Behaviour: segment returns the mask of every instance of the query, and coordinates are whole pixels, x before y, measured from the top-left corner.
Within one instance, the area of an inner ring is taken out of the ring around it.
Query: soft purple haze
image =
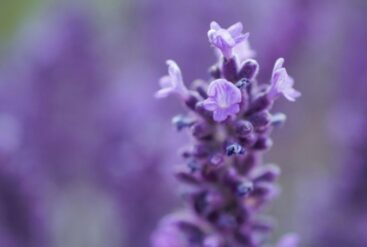
[[[281,220],[275,234],[276,238],[286,230],[293,229],[306,237],[317,221],[312,218],[309,223],[300,217],[302,211],[318,216],[320,207],[316,200],[319,196],[333,207],[341,201],[350,202],[340,219],[349,220],[363,231],[365,221],[360,216],[364,209],[363,198],[350,191],[363,191],[363,179],[356,179],[356,175],[363,174],[363,157],[358,150],[364,147],[362,132],[364,125],[364,99],[365,83],[364,28],[366,7],[364,1],[298,0],[261,1],[257,0],[230,0],[218,3],[212,0],[153,0],[92,2],[61,1],[55,4],[43,5],[21,24],[16,37],[10,37],[10,44],[2,47],[9,48],[0,58],[0,175],[0,216],[7,215],[0,218],[0,245],[15,247],[22,246],[112,246],[148,246],[150,236],[161,217],[178,206],[179,197],[175,195],[177,186],[171,175],[178,160],[177,149],[187,139],[182,135],[178,135],[167,119],[174,117],[180,105],[175,99],[158,102],[152,96],[157,88],[157,78],[166,73],[165,59],[170,58],[176,60],[184,73],[184,81],[189,85],[196,78],[209,79],[207,68],[218,55],[208,51],[208,23],[216,19],[224,28],[241,20],[244,30],[251,32],[249,46],[258,53],[249,52],[261,65],[258,79],[268,84],[275,59],[281,56],[285,57],[288,72],[296,79],[297,87],[304,95],[296,104],[286,104],[282,99],[276,107],[287,112],[287,128],[273,134],[276,146],[267,157],[282,164],[284,174],[279,178],[284,190],[281,199],[275,202],[271,213]],[[332,145],[335,141],[328,141],[326,120],[330,110],[347,118],[346,123],[355,127],[340,138],[344,146],[340,149]],[[330,221],[320,232],[329,231],[328,236],[344,236],[345,228]],[[323,193],[325,187],[332,191],[334,186],[338,196]],[[335,176],[338,164],[353,164],[340,169],[339,175]],[[360,211],[351,219],[349,211],[355,212],[356,204]],[[186,125],[190,119],[175,118]],[[308,205],[309,200],[315,202],[316,209]],[[284,243],[297,241],[291,236]],[[13,217],[21,212],[25,217]],[[237,111],[233,105],[229,113]],[[280,122],[285,115],[277,115]],[[338,190],[347,191],[339,196]]]
[[[338,89],[334,99],[335,104],[330,119],[330,133],[336,145],[335,163],[330,165],[336,166],[337,170],[329,179],[330,183],[328,194],[323,194],[322,206],[320,210],[315,210],[319,214],[323,214],[323,221],[313,230],[314,236],[311,242],[311,246],[333,246],[338,247],[346,246],[361,247],[366,246],[367,242],[366,232],[367,228],[367,145],[366,138],[367,116],[366,94],[367,72],[367,57],[364,51],[367,40],[367,29],[363,27],[367,20],[366,13],[367,3],[360,1],[349,1],[339,12],[342,23],[338,28],[341,36],[338,60],[334,62],[337,66],[335,85]]]

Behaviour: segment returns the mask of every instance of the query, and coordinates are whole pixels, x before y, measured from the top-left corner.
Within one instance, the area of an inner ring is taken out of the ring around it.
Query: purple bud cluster
[[[269,83],[258,83],[259,64],[253,57],[254,53],[250,48],[248,41],[248,33],[242,34],[243,25],[239,22],[224,30],[218,23],[212,21],[208,35],[209,41],[218,53],[218,62],[210,68],[210,82],[195,81],[192,88],[186,88],[179,66],[172,60],[167,61],[168,75],[163,77],[160,82],[162,88],[155,95],[160,98],[173,94],[178,95],[189,110],[189,114],[176,116],[172,121],[178,130],[187,130],[193,137],[193,143],[181,153],[186,165],[179,168],[175,174],[178,180],[184,185],[183,196],[187,209],[166,217],[161,223],[152,240],[154,247],[230,247],[243,246],[256,247],[264,245],[273,224],[271,219],[258,214],[278,192],[276,182],[281,170],[274,164],[264,164],[262,159],[265,151],[269,150],[273,143],[270,135],[274,127],[280,126],[286,119],[283,113],[272,114],[270,111],[275,101],[281,95],[292,102],[301,94],[293,88],[294,82],[283,66],[284,59],[280,58],[276,61]],[[289,234],[279,242],[278,247],[296,247],[298,242],[297,235]]]

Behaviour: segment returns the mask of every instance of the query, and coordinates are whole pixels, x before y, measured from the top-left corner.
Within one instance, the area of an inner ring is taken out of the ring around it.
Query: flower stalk
[[[208,83],[201,81],[193,83],[193,87],[189,89],[185,87],[179,66],[171,60],[168,61],[169,75],[160,80],[162,88],[156,95],[160,98],[173,94],[178,95],[188,108],[188,115],[175,117],[173,122],[178,130],[186,129],[195,140],[181,153],[186,164],[176,171],[176,177],[184,186],[183,198],[188,208],[163,219],[153,237],[153,247],[234,247],[238,246],[259,247],[267,244],[267,237],[272,228],[272,220],[259,214],[278,193],[276,180],[280,173],[279,166],[263,163],[263,154],[272,147],[273,143],[270,136],[273,129],[285,122],[285,114],[274,114],[270,112],[275,101],[282,95],[290,101],[295,101],[301,94],[293,88],[294,82],[283,66],[284,59],[280,58],[275,63],[273,73],[268,84],[259,84],[256,78],[259,71],[259,64],[253,57],[254,53],[248,43],[248,33],[242,34],[243,25],[239,22],[225,30],[217,23],[212,21],[208,35],[209,41],[219,54],[217,63],[210,68],[211,78]],[[297,247],[298,240],[297,235],[289,234],[278,243],[278,247]]]

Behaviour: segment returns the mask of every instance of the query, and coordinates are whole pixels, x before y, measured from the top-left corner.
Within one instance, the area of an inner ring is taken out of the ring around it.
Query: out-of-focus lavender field
[[[45,0],[13,1],[1,0],[0,5],[0,247],[7,247],[143,247],[150,246],[151,235],[163,216],[182,206],[179,187],[171,173],[181,161],[178,152],[188,139],[184,133],[177,133],[169,120],[180,111],[180,104],[173,96],[161,102],[153,98],[160,77],[166,73],[165,59],[173,59],[180,64],[187,84],[198,78],[208,79],[208,67],[214,63],[215,57],[208,43],[209,23],[214,20],[225,26],[241,21],[246,32],[250,32],[250,43],[261,66],[260,79],[267,81],[275,59],[284,57],[289,71],[303,95],[295,104],[278,104],[275,110],[287,113],[287,121],[282,130],[274,134],[274,146],[266,158],[280,165],[283,173],[280,180],[281,194],[268,210],[277,220],[274,239],[284,232],[295,231],[301,236],[301,247],[366,247],[367,243],[367,139],[367,51],[367,0],[131,0],[49,1]]]

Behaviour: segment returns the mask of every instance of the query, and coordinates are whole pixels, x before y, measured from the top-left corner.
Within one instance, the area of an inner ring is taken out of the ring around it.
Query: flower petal
[[[168,96],[173,93],[175,92],[170,88],[163,88],[159,90],[155,93],[155,97],[158,98],[164,98]]]
[[[227,29],[229,33],[230,33],[233,38],[237,37],[237,36],[241,35],[242,29],[243,31],[243,26],[241,22],[238,22],[232,25]]]
[[[172,60],[167,60],[166,63],[168,66],[168,71],[169,75],[172,79],[172,84],[179,85],[183,85],[183,81],[181,71],[177,64]]]
[[[213,111],[217,109],[218,107],[217,103],[216,102],[213,98],[211,98],[211,97],[203,101],[203,105],[205,109],[209,111]]]
[[[301,93],[295,89],[293,88],[289,88],[283,92],[284,97],[288,100],[294,102],[296,99],[297,98],[301,96]]]
[[[209,97],[213,97],[219,107],[223,108],[227,108],[233,104],[235,104],[241,102],[241,91],[232,83],[224,79],[218,79],[212,82],[211,82],[208,89],[208,93]]]
[[[226,111],[227,110],[220,109],[222,108],[218,108],[214,111],[213,115],[213,119],[217,122],[221,122],[227,119],[228,115]]]
[[[249,33],[244,33],[246,34],[242,34],[237,36],[233,38],[235,42],[235,44],[239,44],[239,43],[243,42],[248,39],[249,35]]]
[[[293,88],[294,84],[294,79],[288,75],[287,71],[283,66],[284,60],[283,58],[279,58],[275,63],[271,80],[271,86],[269,91],[268,96],[273,99],[277,98],[280,94],[284,94],[283,95],[287,100],[291,101],[295,101],[296,99],[297,98],[301,96],[300,92]]]
[[[244,41],[248,38],[249,34],[248,33],[244,34],[242,34],[243,25],[239,22],[231,26],[227,29],[222,28],[218,23],[214,22],[213,21],[210,25],[210,29],[208,32],[208,37],[209,41],[212,45],[220,50],[225,58],[229,59],[232,55],[232,49],[238,44]]]
[[[162,77],[159,82],[161,89],[155,95],[155,97],[161,98],[166,97],[170,94],[175,93],[179,95],[183,98],[187,97],[189,93],[183,82],[181,71],[178,65],[172,60],[167,60],[166,63],[168,66],[168,75]]]
[[[232,105],[228,108],[226,109],[226,113],[229,115],[236,115],[240,110],[239,104],[235,104],[233,105]]]
[[[165,88],[173,86],[172,85],[172,84],[170,76],[167,75],[162,77],[161,78],[159,81],[159,85],[160,83],[161,88]]]
[[[277,89],[275,90],[281,91],[282,88],[287,84],[288,76],[288,75],[285,69],[283,68],[281,68],[276,71],[275,72],[272,79],[272,85]]]
[[[228,47],[232,47],[236,44],[234,39],[227,30],[221,30],[217,32],[216,36],[218,45],[219,45],[225,48]]]
[[[225,93],[225,101],[227,105],[232,105],[241,102],[241,93],[240,89],[237,88],[234,84],[230,83],[226,83],[225,88],[226,92]]]
[[[208,96],[213,97],[217,95],[218,88],[216,87],[218,87],[218,83],[221,83],[219,82],[225,79],[218,79],[213,81],[209,84],[209,86],[207,92]]]
[[[221,29],[221,27],[217,22],[213,21],[210,23],[210,29],[214,29],[212,30],[217,31]]]
[[[284,62],[284,58],[278,58],[275,63],[273,69],[272,78],[276,72],[283,67]]]

